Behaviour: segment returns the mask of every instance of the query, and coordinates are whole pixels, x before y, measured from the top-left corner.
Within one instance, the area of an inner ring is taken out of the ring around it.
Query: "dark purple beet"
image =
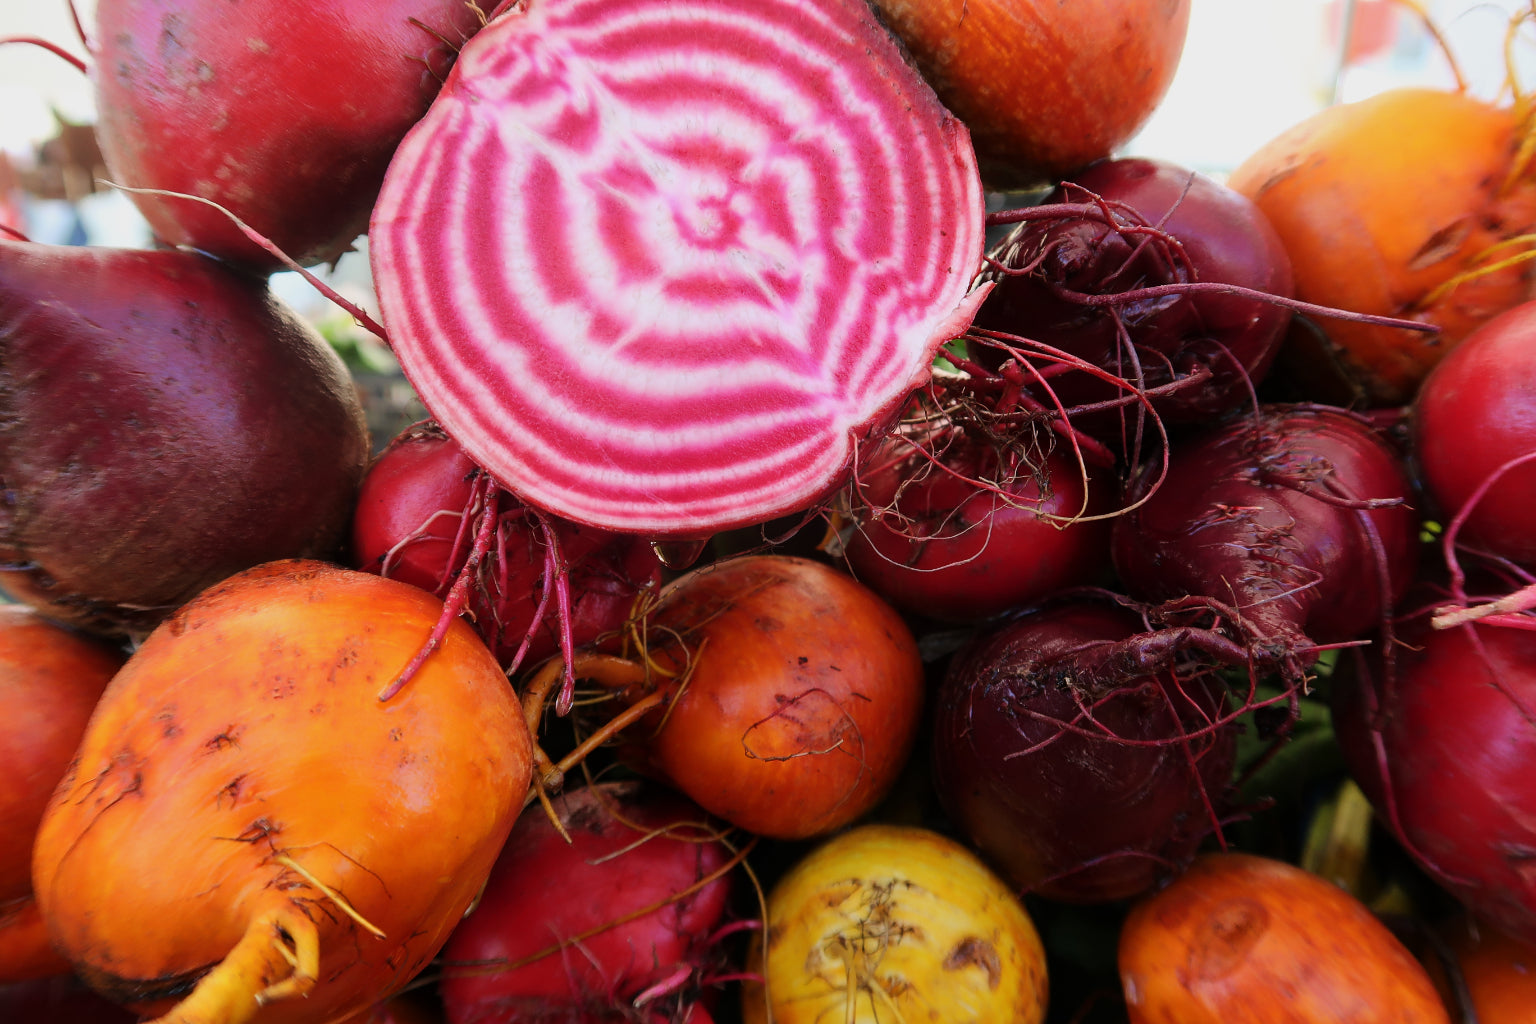
[[[941,802],[964,834],[1016,886],[1054,900],[1100,902],[1129,898],[1146,890],[1194,854],[1200,840],[1214,829],[1235,761],[1235,726],[1205,727],[1231,710],[1226,688],[1211,666],[1241,661],[1243,651],[1223,638],[1198,629],[1149,630],[1140,614],[1107,602],[1078,598],[1030,613],[982,636],[957,656],[940,688],[935,712],[934,779]]]
[[[1259,636],[1287,645],[1349,641],[1376,627],[1412,579],[1417,559],[1417,515],[1406,502],[1411,489],[1401,458],[1367,422],[1342,410],[1318,406],[1266,406],[1217,430],[1173,447],[1166,478],[1146,502],[1115,521],[1112,556],[1126,588],[1137,597],[1156,602],[1192,595],[1224,603],[1240,611]],[[1160,468],[1153,464],[1132,485],[1131,501],[1144,496]]]
[[[263,281],[236,274],[209,258],[183,251],[135,251],[41,245],[0,240],[0,562],[0,588],[56,618],[100,632],[143,632],[201,589],[239,570],[271,559],[334,556],[343,542],[369,446],[361,405],[344,364],[316,332],[272,296]]]
[[[1140,297],[1116,297],[1146,287],[1192,283],[1235,285],[1289,298],[1293,290],[1290,261],[1271,225],[1249,199],[1202,175],[1162,161],[1128,157],[1097,162],[1060,186],[1004,239],[991,255],[1009,268],[1033,267],[1024,275],[991,274],[998,283],[974,319],[975,327],[1016,335],[1062,349],[1129,380],[1138,379],[1132,358],[1139,361],[1145,388],[1210,374],[1208,380],[1156,398],[1154,408],[1169,421],[1194,422],[1240,405],[1251,394],[1247,379],[1257,382],[1268,371],[1290,319],[1287,308],[1256,298],[1210,291]],[[1118,398],[1126,393],[1081,372],[1053,379],[1052,386],[1068,405]],[[1104,416],[1076,424],[1102,437]],[[1113,209],[1114,225],[1093,198],[1100,197]],[[1118,334],[1117,315],[1135,352],[1129,351]]]

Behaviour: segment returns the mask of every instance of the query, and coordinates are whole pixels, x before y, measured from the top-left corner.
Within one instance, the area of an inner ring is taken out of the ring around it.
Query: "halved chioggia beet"
[[[390,168],[369,229],[373,269],[386,328],[401,363],[433,415],[477,463],[526,502],[579,523],[658,537],[697,538],[813,505],[842,483],[858,442],[893,419],[906,396],[926,379],[937,347],[969,325],[983,240],[983,199],[968,132],[939,102],[862,0],[700,0],[647,5],[625,0],[528,0],[495,19],[466,45],[436,102],[403,143]]]

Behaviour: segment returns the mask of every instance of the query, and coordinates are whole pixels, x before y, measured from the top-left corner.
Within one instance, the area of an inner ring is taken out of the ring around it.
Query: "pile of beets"
[[[354,1023],[794,1021],[807,977],[841,1000],[826,1020],[915,1020],[908,990],[879,980],[870,909],[798,977],[775,975],[775,943],[774,883],[826,839],[870,822],[916,826],[958,841],[1024,902],[1045,940],[1037,1007],[1014,1020],[1161,1020],[1114,965],[1125,915],[1216,852],[1239,851],[1335,873],[1438,977],[1451,1018],[1477,1001],[1438,924],[1465,914],[1536,958],[1536,302],[1488,302],[1474,330],[1452,339],[1419,307],[1341,308],[1322,297],[1272,176],[1248,169],[1226,184],[1166,160],[1114,155],[1161,98],[1179,46],[1139,53],[1157,88],[1114,89],[1095,34],[1074,26],[1094,87],[1064,75],[1059,105],[1140,105],[1114,128],[1070,111],[1053,141],[1104,136],[1092,154],[1019,138],[934,57],[934,33],[1006,32],[983,3],[970,29],[864,0],[511,0],[492,10],[454,0],[321,3],[98,0],[86,42],[107,171],[147,219],[157,244],[146,251],[36,244],[15,224],[0,239],[0,591],[0,949],[0,1020]],[[429,415],[394,438],[370,436],[360,391],[336,349],[269,289],[271,275],[351,259],[366,235],[382,320],[347,308],[391,347]],[[1408,350],[1423,367],[1402,397],[1373,392],[1372,352]],[[933,972],[1010,970],[981,937],[936,958]],[[1500,231],[1529,235],[1518,164],[1500,191]],[[1434,293],[1529,271],[1481,254]],[[1207,933],[1236,946],[1247,928],[1227,903]],[[1382,350],[1345,350],[1338,325],[1392,339]],[[1440,233],[1405,262],[1416,274],[1455,245]],[[1184,2],[1139,30],[1184,32]],[[1370,813],[1347,826],[1344,792],[1361,793]]]

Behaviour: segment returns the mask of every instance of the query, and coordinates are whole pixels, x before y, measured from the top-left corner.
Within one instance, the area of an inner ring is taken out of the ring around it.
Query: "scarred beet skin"
[[[357,392],[340,359],[311,327],[275,299],[261,281],[236,274],[211,259],[184,251],[131,251],[0,241],[0,562],[0,585],[11,595],[72,624],[108,633],[146,631],[199,590],[243,568],[285,557],[334,557],[340,549],[368,452],[367,430]]]

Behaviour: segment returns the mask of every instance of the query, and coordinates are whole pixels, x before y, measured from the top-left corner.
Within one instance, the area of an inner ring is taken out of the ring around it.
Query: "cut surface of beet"
[[[533,0],[495,20],[465,47],[436,103],[395,155],[369,234],[375,278],[390,342],[428,408],[475,461],[528,503],[589,526],[663,536],[695,538],[814,504],[842,481],[858,441],[887,422],[926,375],[938,345],[968,326],[983,234],[983,201],[968,134],[935,98],[861,0],[714,0],[638,6],[625,0]]]

